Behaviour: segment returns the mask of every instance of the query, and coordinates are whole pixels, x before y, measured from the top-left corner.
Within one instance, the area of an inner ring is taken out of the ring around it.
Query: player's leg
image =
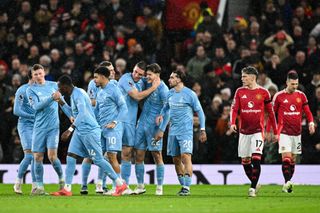
[[[249,196],[252,197],[256,196],[257,192],[257,186],[259,179],[261,171],[261,158],[264,145],[263,136],[262,138],[262,133],[256,133],[251,136],[251,148],[250,152],[252,153],[251,157],[252,167],[251,184],[251,188],[249,189]],[[255,189],[254,190],[255,193],[251,193],[250,191],[254,191],[251,189]]]
[[[116,196],[120,196],[124,190],[125,191],[127,188],[127,186],[124,181],[120,178],[119,178],[109,162],[106,160],[102,154],[102,150],[100,140],[101,139],[100,134],[100,130],[96,130],[89,134],[87,134],[82,136],[82,140],[85,147],[89,156],[93,160],[94,164],[101,168],[104,173],[114,181],[116,182],[116,192],[111,195]]]
[[[192,159],[193,145],[193,135],[185,135],[181,136],[177,136],[177,139],[179,144],[181,156],[182,163],[184,166],[184,180],[185,184],[184,188],[184,192],[179,195],[181,195],[185,196],[190,195],[190,191],[192,172],[193,174],[192,166],[192,162],[191,157]]]
[[[123,127],[124,127],[123,131],[123,135],[121,159],[121,173],[122,179],[124,179],[125,180],[127,185],[129,185],[129,180],[131,173],[131,167],[132,153],[134,144],[135,134],[135,129],[134,125],[123,123]]]
[[[156,125],[153,129],[153,131],[150,131],[150,127],[146,127],[145,130],[146,137],[147,141],[147,149],[152,152],[151,153],[153,157],[154,161],[156,165],[156,176],[157,180],[156,195],[163,195],[163,189],[164,169],[164,165],[162,155],[163,140],[156,141],[155,142],[154,137],[159,130],[157,126]]]
[[[47,132],[47,144],[48,154],[48,158],[57,174],[59,179],[60,189],[64,186],[64,182],[63,171],[61,165],[61,163],[57,156],[58,145],[59,141],[59,129],[53,129]]]
[[[31,195],[43,195],[45,194],[43,182],[43,171],[44,173],[43,166],[43,161],[46,144],[46,135],[44,131],[42,131],[34,130],[32,136],[32,148],[34,163],[34,170],[36,181],[36,189],[32,191]]]
[[[156,176],[157,180],[156,195],[163,195],[163,189],[164,171],[164,164],[161,151],[153,151],[151,152],[156,165]]]
[[[146,192],[146,190],[144,184],[144,176],[145,170],[144,166],[145,152],[147,151],[143,150],[135,150],[135,171],[137,179],[137,186],[134,191],[134,193],[138,195],[138,194],[142,194]]]
[[[104,189],[106,181],[106,176],[103,170],[99,167],[98,170],[98,175],[97,179],[96,188],[95,192],[98,194],[102,194],[104,193]],[[106,149],[107,151],[107,143],[106,136],[104,134],[105,130],[104,129],[101,135],[101,144],[102,152],[104,155],[107,160]]]
[[[18,131],[23,150],[24,150],[24,157],[21,162],[19,166],[17,177],[16,181],[14,185],[14,192],[18,194],[22,194],[21,185],[23,181],[23,177],[25,174],[30,164],[32,165],[33,157],[33,155],[31,151],[32,141],[32,130],[33,128],[18,123]],[[33,186],[35,182],[34,170],[31,165],[31,171]]]
[[[250,137],[249,135],[245,135],[240,133],[239,135],[238,152],[238,156],[241,157],[241,162],[243,166],[245,173],[251,182],[252,175],[252,171],[251,152],[251,148]]]
[[[281,154],[282,158],[282,172],[285,182],[282,188],[282,191],[285,192],[289,192],[290,190],[288,191],[289,187],[291,190],[292,186],[292,185],[290,181],[292,176],[291,166],[292,162],[292,148],[294,144],[294,140],[293,142],[291,136],[283,134],[280,134],[279,141],[279,153]]]
[[[67,160],[66,158],[65,179],[65,184],[63,188],[56,192],[52,193],[51,194],[51,195],[56,196],[71,196],[72,194],[72,182],[76,167],[76,164],[77,158],[82,157],[89,157],[85,148],[82,141],[82,136],[77,133],[79,132],[75,131],[72,136],[70,142],[68,149]]]
[[[145,153],[147,148],[146,135],[144,127],[141,123],[139,123],[136,130],[135,139],[134,149],[135,155],[135,172],[137,180],[137,186],[134,190],[134,194],[136,194],[136,195],[145,193],[146,191],[144,184],[144,176],[145,170],[144,165]]]
[[[92,161],[90,158],[84,158],[82,162],[82,182],[80,194],[84,195],[88,194],[88,186],[87,188],[88,181],[88,177],[91,169]]]

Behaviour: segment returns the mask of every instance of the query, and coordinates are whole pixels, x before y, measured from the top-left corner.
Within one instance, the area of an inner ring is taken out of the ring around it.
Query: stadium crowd
[[[198,143],[199,119],[194,116],[194,131],[195,135],[193,163],[234,163],[239,162],[237,155],[237,136],[229,131],[229,117],[232,98],[235,91],[241,84],[241,69],[248,65],[256,67],[259,71],[258,83],[272,94],[284,88],[287,72],[295,69],[299,75],[300,83],[299,88],[306,93],[317,127],[320,123],[320,5],[317,0],[252,0],[246,17],[237,16],[229,28],[218,26],[216,19],[216,14],[209,9],[204,2],[200,4],[203,22],[197,23],[193,31],[166,31],[165,1],[157,0],[142,1],[118,0],[75,0],[71,1],[45,0],[28,1],[24,0],[3,0],[0,7],[0,159],[0,163],[19,163],[23,155],[17,130],[17,117],[13,115],[13,102],[15,93],[18,87],[27,82],[27,72],[33,64],[39,63],[45,67],[46,79],[56,81],[62,74],[69,74],[77,86],[86,89],[95,67],[102,61],[112,61],[117,71],[117,80],[123,74],[131,71],[136,63],[144,59],[148,64],[156,62],[160,64],[163,71],[162,78],[166,81],[172,70],[181,70],[187,73],[188,79],[187,86],[193,89],[197,95],[205,112],[208,141],[204,144]],[[310,137],[304,120],[302,133],[303,149],[301,163],[320,163],[320,132],[318,128],[315,134]],[[277,144],[265,143],[264,163],[280,163],[281,159],[277,151]],[[60,142],[59,153],[60,159],[64,161],[68,144]],[[64,130],[69,126],[68,119],[61,113],[61,125]],[[170,158],[164,158],[165,162],[170,162]],[[149,156],[147,162],[153,159]]]

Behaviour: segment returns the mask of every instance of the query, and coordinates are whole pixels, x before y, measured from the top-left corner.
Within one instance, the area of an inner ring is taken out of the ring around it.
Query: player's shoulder
[[[22,85],[17,89],[16,93],[20,93],[27,92],[25,91],[29,88],[29,84],[27,83]]]
[[[96,86],[95,81],[94,83],[94,79],[93,79],[89,81],[88,87],[91,87]]]
[[[194,98],[197,97],[196,93],[191,89],[187,87],[184,87],[181,92],[186,95],[190,97],[190,98]]]
[[[304,92],[300,90],[296,90],[295,93],[299,95],[305,96],[305,93]]]
[[[57,82],[46,80],[46,84],[52,86],[57,86]]]
[[[169,89],[167,85],[161,80],[160,86],[159,87],[160,89],[165,91],[169,91]]]

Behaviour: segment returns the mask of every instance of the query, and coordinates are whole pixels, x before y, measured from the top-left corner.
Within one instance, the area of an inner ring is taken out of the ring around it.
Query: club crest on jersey
[[[257,94],[256,97],[257,100],[261,100],[262,99],[262,95],[261,94]]]
[[[248,101],[248,106],[249,108],[253,108],[254,106],[254,104],[251,100],[249,103]]]
[[[296,98],[296,102],[299,103],[301,102],[301,98]]]
[[[290,104],[290,110],[292,111],[296,111],[296,106],[292,104],[291,106]]]

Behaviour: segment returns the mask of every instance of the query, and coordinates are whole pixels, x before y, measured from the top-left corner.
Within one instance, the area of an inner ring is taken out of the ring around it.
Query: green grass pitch
[[[74,196],[70,197],[34,196],[29,196],[31,185],[23,185],[23,195],[18,195],[14,194],[11,184],[0,184],[0,212],[5,212],[12,213],[16,212],[23,213],[32,213],[36,212],[51,213],[83,212],[87,213],[92,212],[114,212],[131,213],[172,212],[176,213],[181,212],[190,212],[195,213],[206,212],[211,213],[215,212],[219,213],[230,212],[253,212],[260,213],[265,212],[280,213],[316,213],[320,212],[320,186],[305,186],[299,185],[294,187],[294,192],[290,194],[282,193],[281,186],[271,185],[264,185],[256,198],[247,198],[248,185],[230,185],[226,186],[208,185],[193,185],[191,189],[191,196],[185,197],[179,197],[176,194],[180,187],[177,185],[164,185],[164,195],[160,197],[154,195],[155,189],[155,185],[147,185],[147,194],[116,197],[97,195],[94,192],[94,185],[89,185],[89,195],[83,196],[79,195],[80,185],[74,185],[73,190]],[[46,192],[52,192],[58,189],[58,185],[46,185]]]

